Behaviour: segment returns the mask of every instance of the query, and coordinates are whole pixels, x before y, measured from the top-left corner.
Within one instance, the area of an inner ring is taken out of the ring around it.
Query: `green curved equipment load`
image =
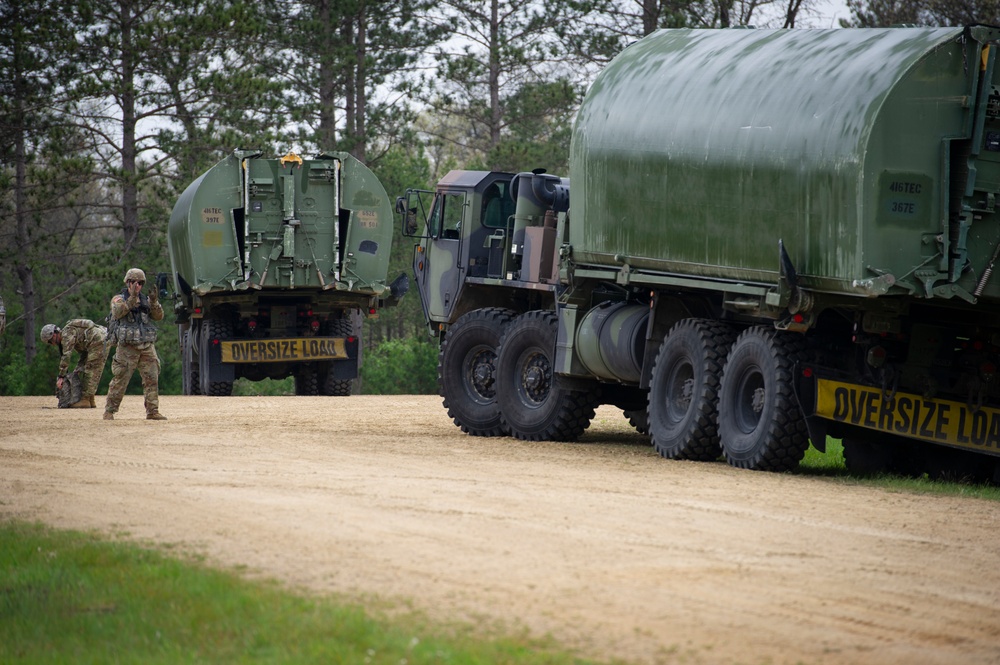
[[[968,28],[899,28],[875,30],[662,30],[628,47],[599,75],[583,102],[574,128],[571,155],[573,203],[569,240],[575,262],[772,285],[780,278],[778,241],[782,242],[802,286],[818,291],[869,296],[893,294],[973,300],[977,285],[983,297],[1000,297],[1000,282],[979,283],[1000,242],[994,214],[994,194],[1000,187],[1000,95],[993,81],[994,57],[987,45],[1000,39],[1000,30],[979,26]]]
[[[174,310],[181,349],[184,394],[230,395],[235,380],[283,379],[294,375],[296,395],[349,395],[361,365],[360,338],[363,317],[376,318],[381,307],[395,305],[406,289],[405,276],[386,284],[393,231],[392,208],[383,186],[367,167],[348,153],[325,154],[306,160],[292,153],[278,159],[264,159],[256,152],[237,150],[195,180],[180,196],[170,218],[167,234],[175,296]]]
[[[386,290],[386,278],[393,230],[391,205],[382,185],[367,167],[347,153],[335,153],[308,160],[292,155],[279,159],[261,159],[256,152],[236,151],[193,182],[178,199],[171,216],[167,235],[176,291],[201,295],[224,291],[254,289],[332,289],[378,296]]]

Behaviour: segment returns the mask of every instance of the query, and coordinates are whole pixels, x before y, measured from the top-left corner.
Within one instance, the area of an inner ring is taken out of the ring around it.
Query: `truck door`
[[[447,321],[453,310],[463,283],[465,269],[461,261],[462,237],[462,223],[468,205],[468,195],[466,191],[457,190],[439,192],[435,197],[432,209],[428,219],[428,236],[414,259],[414,272],[420,294],[429,318],[434,321]]]

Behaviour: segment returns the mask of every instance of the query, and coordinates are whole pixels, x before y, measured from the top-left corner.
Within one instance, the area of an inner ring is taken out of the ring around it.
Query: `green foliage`
[[[402,235],[400,218],[394,217],[391,221],[394,228],[393,241],[387,278],[390,282],[405,273],[410,281],[410,291],[395,307],[382,309],[377,319],[366,319],[364,323],[363,338],[366,350],[370,350],[384,341],[423,334],[426,328],[418,293],[412,281],[413,239]],[[409,188],[429,188],[431,184],[430,166],[422,148],[418,146],[411,150],[394,148],[386,152],[372,168],[392,200],[401,195]]]
[[[361,373],[363,394],[436,394],[438,389],[437,384],[437,347],[428,338],[410,337],[409,338],[388,340],[366,353]]]
[[[23,350],[23,345],[10,343],[11,336],[16,333],[13,327],[8,327],[0,341],[0,396],[23,396],[28,394],[27,387],[29,380],[29,369],[25,362],[25,358]]]
[[[0,525],[0,662],[12,665],[23,663],[231,663],[306,664],[353,663],[429,665],[433,664],[520,663],[524,665],[580,665],[584,662],[544,645],[514,638],[477,639],[462,631],[447,631],[427,625],[420,617],[404,615],[392,620],[373,616],[361,607],[332,599],[298,596],[284,591],[272,582],[246,582],[235,575],[167,558],[160,553],[123,543],[104,542],[92,535],[49,530],[37,525],[9,522]]]
[[[841,19],[841,26],[850,28],[887,27],[903,24],[927,26],[962,26],[980,23],[994,25],[1000,24],[1000,7],[996,2],[977,0],[972,2],[952,0],[847,0],[846,4],[851,13],[851,18],[847,20]]]
[[[244,378],[240,378],[235,381],[233,385],[232,396],[291,396],[295,394],[294,377],[286,377],[288,378],[278,380],[274,379],[265,379],[258,381],[251,381]]]

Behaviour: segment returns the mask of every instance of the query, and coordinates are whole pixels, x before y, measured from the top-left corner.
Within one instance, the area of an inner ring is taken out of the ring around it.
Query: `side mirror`
[[[168,284],[168,273],[161,272],[156,274],[156,286],[158,293],[159,299],[165,299],[169,297]]]
[[[405,273],[401,273],[390,285],[390,292],[392,296],[398,300],[402,298],[408,291],[410,286],[408,275]]]
[[[401,196],[396,199],[395,212],[402,215],[406,212],[406,197]]]

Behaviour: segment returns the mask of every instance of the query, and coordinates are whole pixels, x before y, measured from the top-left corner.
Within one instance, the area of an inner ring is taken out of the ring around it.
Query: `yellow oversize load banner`
[[[306,338],[221,341],[221,361],[229,363],[252,363],[344,359],[349,357],[346,350],[345,338],[336,337],[327,338]]]
[[[963,403],[949,400],[927,399],[917,395],[898,392],[888,400],[884,399],[881,389],[818,378],[816,389],[816,415],[836,421],[894,434],[947,444],[982,452],[1000,453],[1000,410],[984,407],[973,409]]]

